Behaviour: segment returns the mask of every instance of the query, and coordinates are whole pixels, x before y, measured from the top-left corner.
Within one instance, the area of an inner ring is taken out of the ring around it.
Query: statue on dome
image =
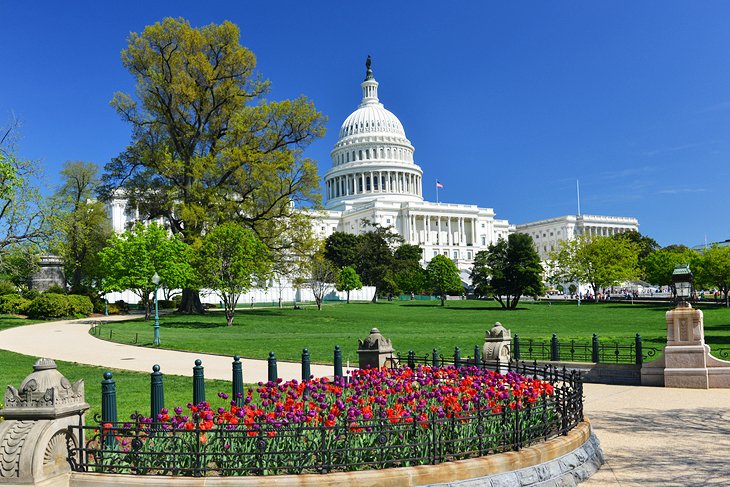
[[[371,63],[372,63],[370,54],[368,56],[365,64],[366,66],[366,76],[365,80],[369,80],[374,78],[373,73],[371,67]]]

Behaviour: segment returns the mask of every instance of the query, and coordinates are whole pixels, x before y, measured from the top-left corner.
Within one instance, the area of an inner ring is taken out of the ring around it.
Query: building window
[[[485,228],[485,223],[481,223],[481,228]]]
[[[387,224],[390,224],[391,223],[391,219],[389,218],[387,218],[386,221]]]
[[[438,255],[438,251],[436,249],[435,251],[434,249],[433,254],[434,257]]]
[[[472,261],[473,257],[472,251],[467,251],[467,259]]]
[[[481,239],[481,244],[482,246],[486,246],[486,236],[482,236]]]
[[[458,250],[454,250],[453,253],[453,258],[455,259],[459,259],[459,252]]]

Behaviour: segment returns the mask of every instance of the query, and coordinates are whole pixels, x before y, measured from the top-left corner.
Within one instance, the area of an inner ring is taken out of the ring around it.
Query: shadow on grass
[[[228,327],[224,316],[222,316],[221,322],[206,322],[184,321],[175,321],[167,319],[162,324],[164,328],[181,329],[202,329],[223,328]]]

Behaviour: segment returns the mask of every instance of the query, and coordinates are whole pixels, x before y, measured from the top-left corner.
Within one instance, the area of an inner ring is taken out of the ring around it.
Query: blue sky
[[[426,2],[289,2],[16,2],[0,0],[0,43],[3,47],[0,75],[0,126],[15,116],[23,123],[20,155],[40,161],[50,185],[58,183],[58,171],[65,160],[86,160],[102,166],[129,144],[130,130],[108,105],[115,91],[133,91],[133,79],[121,66],[119,55],[129,34],[166,16],[185,17],[194,25],[230,20],[241,27],[242,43],[257,55],[259,71],[272,82],[271,100],[307,95],[328,118],[328,134],[307,151],[324,173],[331,165],[329,155],[341,123],[360,101],[365,57],[371,53],[381,101],[399,117],[416,149],[415,160],[424,169],[424,196],[435,201],[435,178],[444,183],[440,201],[493,207],[499,217],[517,224],[576,212],[575,179],[581,179],[581,210],[587,214],[637,216],[641,231],[665,245],[676,243],[693,245],[730,238],[730,163],[730,3],[718,1]]]

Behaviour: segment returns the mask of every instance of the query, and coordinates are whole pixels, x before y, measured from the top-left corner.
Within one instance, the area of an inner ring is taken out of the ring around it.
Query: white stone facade
[[[639,224],[637,218],[587,215],[569,215],[522,224],[514,226],[516,232],[530,235],[542,260],[547,260],[551,252],[557,249],[561,241],[572,239],[577,236],[585,235],[590,236],[609,236],[630,231],[638,231]]]

